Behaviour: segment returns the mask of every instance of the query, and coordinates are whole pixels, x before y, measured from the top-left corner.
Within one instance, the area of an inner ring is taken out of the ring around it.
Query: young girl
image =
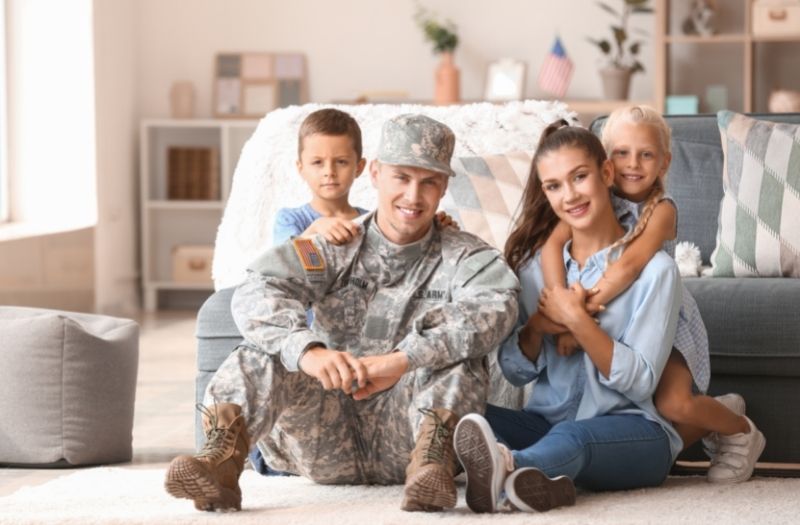
[[[628,287],[655,253],[663,247],[668,254],[673,255],[677,221],[675,203],[665,193],[665,179],[671,159],[669,126],[655,110],[641,105],[617,109],[609,117],[604,128],[602,140],[614,168],[615,209],[622,223],[632,227],[626,237],[614,244],[611,251],[626,243],[627,247],[617,260],[609,265],[588,302],[596,307],[607,304]],[[707,334],[694,299],[684,287],[682,305],[673,349],[654,396],[656,407],[665,418],[671,421],[687,446],[712,432],[703,442],[713,462],[707,476],[710,482],[740,482],[749,479],[765,444],[763,436],[745,415],[744,400],[735,393],[715,398],[693,394],[693,381],[700,392],[705,392],[708,386],[710,372]],[[563,247],[569,236],[568,228],[563,223],[558,225],[546,243],[542,254],[546,287],[563,286],[565,277],[562,256]],[[558,350],[563,355],[569,355],[578,348],[574,338],[569,333],[558,336]]]
[[[662,484],[683,444],[675,429],[657,411],[651,399],[671,351],[680,304],[680,277],[675,263],[665,253],[656,253],[624,292],[606,307],[596,322],[586,304],[586,290],[595,286],[606,269],[607,253],[627,233],[615,215],[609,191],[615,174],[599,139],[586,129],[569,126],[564,122],[546,128],[536,152],[522,202],[520,215],[506,244],[505,257],[520,279],[519,319],[516,328],[500,347],[498,361],[505,377],[516,386],[536,381],[533,394],[522,411],[488,405],[485,417],[473,413],[461,419],[454,434],[454,446],[467,474],[467,503],[474,512],[495,511],[502,489],[517,509],[542,511],[576,502],[574,484],[592,490],[625,490]],[[561,254],[569,286],[545,290],[540,249],[559,221],[566,225],[571,240]],[[567,356],[559,355],[552,335],[566,330],[572,332],[584,351]]]

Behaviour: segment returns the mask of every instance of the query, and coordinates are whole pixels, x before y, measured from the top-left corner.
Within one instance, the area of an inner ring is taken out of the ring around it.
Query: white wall
[[[94,0],[94,68],[95,76],[97,203],[98,214],[94,237],[95,295],[95,309],[100,312],[128,316],[138,307],[138,261],[137,208],[138,200],[136,131],[138,127],[136,111],[136,40],[136,0]]]
[[[196,116],[210,116],[214,54],[225,51],[303,51],[308,57],[311,101],[321,102],[352,99],[364,91],[405,91],[414,100],[431,100],[433,93],[433,73],[437,60],[413,20],[414,0],[226,0],[139,0],[138,41],[140,66],[137,86],[141,116],[169,116],[168,92],[175,80],[192,80],[196,91]],[[528,63],[527,98],[547,98],[536,86],[538,70],[558,31],[576,68],[567,98],[601,98],[601,90],[597,68],[601,54],[586,37],[609,37],[611,18],[591,0],[424,0],[422,4],[456,23],[461,42],[455,56],[462,73],[462,99],[473,100],[482,98],[487,62],[504,56],[522,59]],[[653,83],[648,73],[634,77],[631,98],[649,99]],[[653,16],[633,16],[634,23],[653,34]],[[649,58],[653,47],[645,47],[643,54]]]

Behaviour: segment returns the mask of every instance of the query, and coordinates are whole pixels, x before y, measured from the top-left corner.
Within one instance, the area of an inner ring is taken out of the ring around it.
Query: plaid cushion
[[[711,257],[714,276],[747,276],[800,277],[800,126],[761,121],[728,111],[722,111],[717,114],[724,156],[723,179],[724,196],[721,202],[715,249]]]
[[[441,204],[442,208],[455,219],[463,230],[473,233],[498,249],[503,250],[506,239],[510,232],[512,220],[521,198],[530,169],[531,155],[525,152],[513,152],[502,155],[470,156],[454,158],[451,164],[457,175],[450,179],[448,190]]]

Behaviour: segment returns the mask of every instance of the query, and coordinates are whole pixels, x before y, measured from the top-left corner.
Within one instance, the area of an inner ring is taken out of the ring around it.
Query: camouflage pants
[[[226,359],[209,383],[204,400],[207,405],[226,402],[241,405],[253,443],[257,440],[267,462],[273,469],[299,474],[321,484],[392,484],[404,482],[405,472],[422,417],[418,408],[445,408],[460,416],[470,412],[484,412],[488,385],[488,374],[481,359],[458,363],[440,370],[418,369],[407,374],[392,388],[361,401],[356,401],[339,390],[325,391],[317,380],[301,372],[288,372],[276,357],[241,345]]]

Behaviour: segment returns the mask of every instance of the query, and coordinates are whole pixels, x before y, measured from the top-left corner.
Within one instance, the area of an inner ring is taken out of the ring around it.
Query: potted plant
[[[423,32],[425,39],[433,44],[433,53],[440,55],[440,62],[435,74],[435,88],[434,103],[440,105],[452,104],[459,102],[459,72],[453,61],[453,53],[458,44],[458,37],[456,33],[456,26],[449,20],[440,21],[435,15],[418,4],[414,17],[415,21]]]
[[[621,10],[616,8],[604,2],[596,2],[602,9],[614,17],[614,22],[610,27],[613,38],[588,39],[600,49],[606,59],[606,65],[600,70],[605,96],[610,99],[627,99],[631,76],[638,72],[644,71],[644,67],[637,57],[644,40],[631,38],[628,27],[630,16],[638,14],[651,14],[654,10],[648,5],[650,0],[622,0]]]

